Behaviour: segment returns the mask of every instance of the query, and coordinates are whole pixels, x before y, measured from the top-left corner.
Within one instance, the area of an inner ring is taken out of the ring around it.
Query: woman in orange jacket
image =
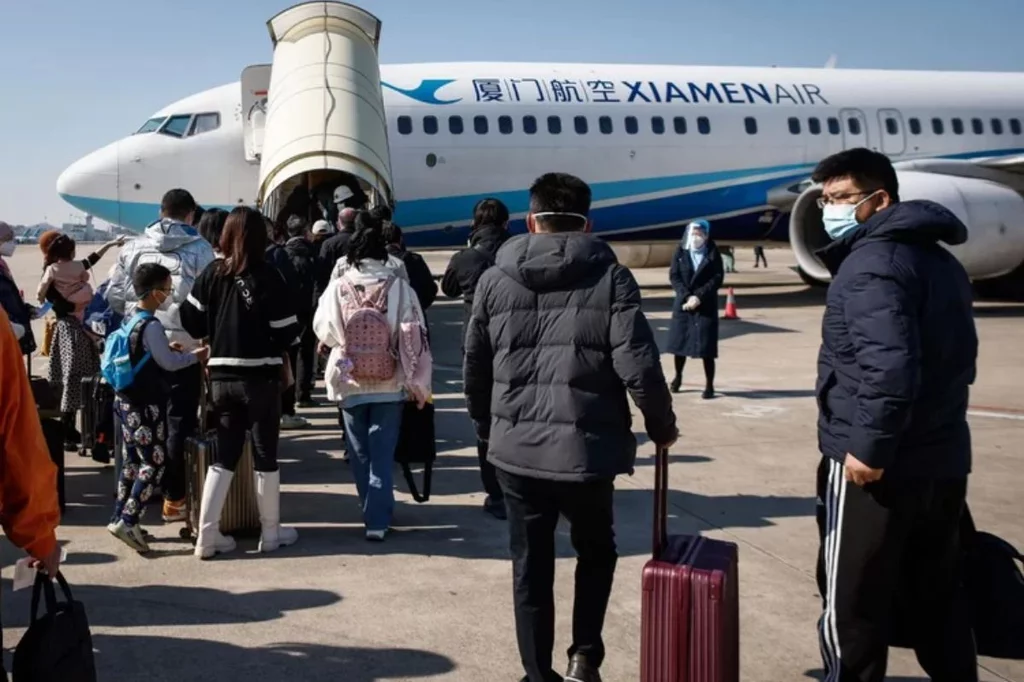
[[[0,523],[8,539],[33,557],[37,566],[52,576],[58,571],[60,552],[54,532],[60,521],[56,481],[56,468],[49,455],[21,351],[6,312],[0,307]]]

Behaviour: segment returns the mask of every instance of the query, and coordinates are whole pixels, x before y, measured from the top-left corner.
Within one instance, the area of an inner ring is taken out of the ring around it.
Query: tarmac
[[[429,679],[442,681],[517,680],[522,676],[515,640],[506,528],[483,511],[473,432],[464,410],[460,365],[461,303],[440,297],[429,312],[434,347],[438,458],[431,501],[421,505],[412,501],[398,472],[397,531],[382,545],[364,541],[354,483],[342,456],[334,406],[300,412],[313,421],[310,429],[282,434],[283,521],[300,528],[299,544],[267,556],[256,554],[254,541],[244,540],[234,555],[199,563],[178,535],[179,525],[163,526],[154,507],[146,528],[158,538],[151,556],[139,556],[106,533],[114,483],[112,469],[68,454],[68,510],[58,534],[69,554],[65,574],[89,612],[100,680],[232,680],[364,682]],[[814,579],[817,542],[815,522],[816,412],[813,389],[824,292],[799,283],[789,251],[768,250],[769,269],[754,270],[751,250],[738,249],[738,273],[727,275],[726,286],[735,288],[740,320],[722,320],[717,399],[703,401],[700,363],[690,363],[684,392],[674,398],[683,437],[671,451],[670,532],[705,534],[740,544],[741,679],[757,682],[812,680],[822,678],[815,623],[821,610]],[[970,400],[975,469],[968,499],[978,526],[1024,548],[1024,470],[1019,457],[1024,431],[1024,305],[979,303],[975,315],[981,343],[978,378]],[[639,680],[640,574],[650,554],[654,448],[642,434],[642,418],[634,426],[642,443],[635,475],[618,479],[615,510],[620,559],[604,632],[608,654],[602,673],[607,682]],[[556,667],[562,668],[571,632],[573,554],[565,524],[558,531]],[[8,656],[29,621],[29,590],[10,594],[14,561],[22,554],[3,541],[3,619]],[[643,287],[644,307],[660,342],[666,338],[672,298],[665,268],[635,271]],[[25,292],[35,292],[41,268],[37,249],[26,245],[11,260],[14,275]],[[1024,662],[982,659],[982,680],[1024,680]],[[910,651],[892,650],[889,680],[925,680]],[[434,273],[441,274],[450,254],[426,254]],[[97,270],[100,280],[115,256],[108,254]]]

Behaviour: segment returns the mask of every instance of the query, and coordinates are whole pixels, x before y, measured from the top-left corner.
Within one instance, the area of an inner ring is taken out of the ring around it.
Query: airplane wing
[[[976,160],[975,163],[981,166],[1015,173],[1024,174],[1024,153],[1019,155],[998,157]]]

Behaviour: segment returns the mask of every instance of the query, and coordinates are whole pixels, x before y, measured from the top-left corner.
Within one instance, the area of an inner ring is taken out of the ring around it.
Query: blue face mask
[[[823,223],[825,231],[832,240],[837,240],[848,234],[858,227],[859,223],[856,216],[857,208],[876,194],[873,193],[856,204],[829,204],[823,207]]]

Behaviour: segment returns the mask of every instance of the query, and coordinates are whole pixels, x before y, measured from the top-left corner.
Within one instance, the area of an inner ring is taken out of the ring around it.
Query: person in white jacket
[[[198,206],[190,193],[182,189],[172,189],[164,195],[161,205],[161,219],[147,228],[142,236],[128,242],[120,252],[105,296],[112,309],[128,318],[136,312],[139,299],[132,286],[132,273],[142,263],[155,263],[165,266],[171,273],[172,291],[165,307],[154,314],[165,330],[169,341],[185,352],[190,352],[200,347],[200,340],[195,339],[184,330],[180,317],[180,310],[198,277],[215,258],[214,249],[192,225]],[[185,521],[187,515],[186,504],[185,441],[198,432],[198,412],[202,375],[198,364],[168,374],[169,388],[167,414],[167,465],[161,486],[164,493],[163,519],[167,522]]]
[[[322,343],[331,349],[325,376],[328,398],[339,403],[343,413],[346,443],[363,511],[367,540],[383,541],[392,519],[394,504],[392,472],[405,401],[415,401],[422,410],[431,393],[432,359],[429,347],[425,318],[408,280],[400,276],[389,262],[381,221],[363,211],[358,217],[346,259],[348,263],[331,282],[319,301],[313,324],[314,331]],[[366,346],[368,334],[345,329],[359,306],[371,306],[386,318],[390,340],[386,348]]]

